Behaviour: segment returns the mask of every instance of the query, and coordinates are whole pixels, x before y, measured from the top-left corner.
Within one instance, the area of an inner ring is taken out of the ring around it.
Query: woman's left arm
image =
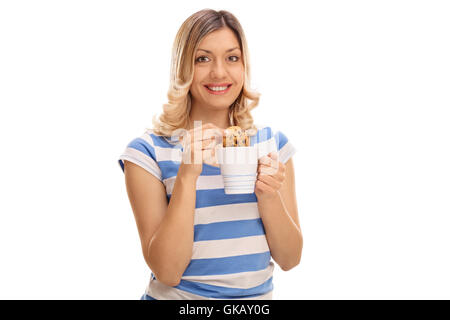
[[[291,158],[286,164],[278,161],[278,154],[273,152],[266,156],[261,158],[258,162],[258,177],[255,186],[255,191],[258,201],[258,208],[264,227],[271,254],[273,258],[281,268],[282,270],[286,271],[291,269],[300,263],[303,245],[303,238],[299,222],[297,207],[295,187],[295,176],[293,162]]]

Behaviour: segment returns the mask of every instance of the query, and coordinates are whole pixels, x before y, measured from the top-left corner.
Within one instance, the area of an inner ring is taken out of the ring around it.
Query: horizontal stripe
[[[254,254],[230,257],[207,259],[192,259],[182,276],[201,275],[217,275],[261,270],[267,268],[270,262],[270,252]]]
[[[259,219],[230,221],[213,223],[205,224],[199,224],[194,226],[194,241],[218,240],[225,239],[229,239],[238,238],[261,235],[265,234],[264,227],[261,218],[257,218]]]
[[[221,300],[225,299],[246,300],[268,300],[272,299],[272,293],[273,289],[270,291],[259,295],[243,296],[236,297],[230,296],[226,298],[216,298],[195,294],[191,292],[185,290],[181,290],[176,287],[171,287],[164,284],[160,282],[156,279],[150,281],[145,291],[146,295],[156,300]]]
[[[200,175],[197,179],[196,186],[196,190],[224,189],[223,177],[220,175]],[[174,176],[163,181],[166,187],[166,192],[168,195],[172,194],[174,186],[176,180],[176,176]]]
[[[182,157],[182,148],[181,144],[172,145],[168,142],[162,137],[157,136],[151,133],[147,133],[143,135],[142,134],[141,138],[154,148],[155,156],[157,161],[167,161],[180,162]]]
[[[224,184],[225,186],[236,185],[245,185],[249,186],[254,182],[256,181],[256,174],[255,176],[251,178],[247,177],[240,177],[226,178],[222,179],[224,180]]]
[[[196,186],[196,190],[205,190],[224,189],[224,182],[227,178],[222,175],[200,175],[197,179]],[[174,186],[176,180],[176,176],[171,176],[173,177],[168,178],[163,181],[166,187],[166,193],[171,196]],[[256,181],[256,176],[254,175],[254,179],[242,180],[237,180],[236,183],[247,182],[251,182]]]
[[[140,300],[157,300],[147,294],[145,294],[141,296]]]
[[[124,153],[119,158],[119,164],[124,172],[124,165],[123,160],[127,160],[136,164],[140,166],[154,175],[160,180],[162,180],[162,174],[160,169],[156,162],[151,158],[139,150],[132,147],[127,147]]]
[[[226,186],[226,188],[234,187],[234,186],[250,188],[253,187],[254,189],[254,184],[256,181],[256,179],[248,179],[244,180],[225,180],[224,182],[224,186]]]
[[[226,192],[228,191],[239,190],[244,190],[248,191],[245,193],[253,193],[254,191],[254,185],[252,186],[245,185],[241,186],[237,185],[235,186],[227,186],[226,189],[225,193],[228,194],[230,194]]]
[[[194,242],[193,247],[192,259],[201,259],[225,257],[249,254],[260,253],[269,251],[269,249],[265,235],[261,235],[257,236],[253,236],[233,239],[229,239],[205,241],[200,241]]]
[[[185,280],[181,280],[179,286],[178,284],[175,288],[189,292],[198,295],[205,296],[209,298],[223,299],[244,298],[258,296],[273,290],[272,277],[266,281],[258,286],[251,288],[245,289],[224,287],[189,281]]]
[[[199,295],[183,290],[178,289],[175,287],[168,286],[156,279],[151,279],[146,289],[146,294],[152,297],[157,300],[207,300],[210,298],[203,296]]]
[[[150,158],[151,158],[156,161],[157,161],[155,150],[152,144],[148,142],[149,141],[140,137],[133,140],[128,144],[127,148],[133,148],[140,151]]]
[[[162,172],[162,176],[163,180],[167,179],[171,177],[176,177],[177,173],[178,173],[179,167],[181,163],[179,163],[171,161],[158,161],[158,164]]]
[[[256,194],[239,194],[231,195],[225,194],[224,189],[217,189],[215,190],[198,190],[196,193],[196,208],[200,208],[204,207],[222,205],[238,203],[249,202],[257,202]]]
[[[155,147],[155,151],[158,161],[168,161],[181,162],[182,158],[182,153],[181,149],[177,148],[169,148]]]
[[[283,163],[284,164],[295,154],[297,150],[295,148],[290,142],[287,142],[280,151],[279,154],[279,161]]]
[[[205,298],[203,299],[214,300],[231,300],[229,299],[238,300],[272,300],[272,291],[270,291],[267,293],[262,295],[254,296],[247,297],[239,299],[233,299],[232,297],[227,299],[219,299],[209,298]],[[140,300],[158,300],[146,294],[144,294],[141,298]],[[191,299],[200,300],[197,298],[193,298]],[[187,298],[183,298],[183,300],[187,300]]]
[[[216,222],[220,222],[242,220],[247,220],[260,218],[257,202],[250,202],[248,203],[239,203],[226,205],[222,205],[211,207],[197,208],[195,209],[194,224],[207,224]]]
[[[236,300],[272,300],[273,288],[272,291],[270,291],[262,295],[249,297],[244,298],[240,299],[233,299]],[[231,297],[230,299],[232,299]]]
[[[255,143],[260,143],[268,140],[273,136],[272,133],[272,129],[268,126],[264,127],[258,128],[258,130],[255,136],[254,135],[254,139],[256,139]]]
[[[288,140],[286,136],[280,131],[278,131],[274,134],[274,138],[277,144],[279,150],[286,144]]]
[[[220,175],[220,167],[213,166],[203,162],[201,175],[208,176]]]
[[[163,179],[176,178],[181,162],[169,161],[158,161],[158,164],[161,169],[163,173]],[[216,175],[220,175],[220,168],[203,163],[201,175],[206,176]]]
[[[181,145],[177,143],[173,143],[172,145],[170,137],[160,136],[154,134],[152,130],[148,130],[146,134],[152,141],[151,143],[154,147],[169,148],[173,148],[177,146],[178,144],[178,149]]]
[[[242,177],[256,177],[257,174],[255,173],[253,174],[223,174],[221,175],[225,178]]]
[[[246,202],[257,202],[257,199],[255,193],[237,194],[225,194],[224,189],[217,189],[213,190],[196,190],[196,203],[195,207],[198,208],[208,207],[222,205],[243,203]],[[170,201],[171,195],[167,195],[168,201]]]
[[[146,132],[140,136],[140,139],[144,140],[148,145],[152,146],[153,149],[155,149],[155,145],[153,140],[152,138],[152,134],[148,132]]]
[[[181,280],[186,280],[204,283],[217,286],[221,286],[235,288],[242,288],[242,289],[254,287],[264,282],[273,276],[274,264],[271,260],[269,264],[265,269],[256,271],[244,272],[230,274],[199,276],[201,275],[189,276],[183,276]]]

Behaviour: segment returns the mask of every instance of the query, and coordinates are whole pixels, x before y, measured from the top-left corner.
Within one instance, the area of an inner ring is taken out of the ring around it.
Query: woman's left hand
[[[285,174],[286,168],[283,163],[278,161],[278,154],[275,152],[271,152],[268,156],[264,156],[258,160],[257,175],[257,180],[255,184],[255,195],[257,196],[258,200],[263,199],[271,199],[277,196],[280,189],[285,179]]]

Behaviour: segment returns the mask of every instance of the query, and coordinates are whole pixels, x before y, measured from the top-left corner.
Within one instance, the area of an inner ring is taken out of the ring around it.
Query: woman
[[[118,161],[125,174],[127,191],[138,229],[144,258],[153,273],[142,299],[272,299],[272,277],[274,266],[271,257],[285,272],[300,263],[303,241],[297,211],[292,156],[296,149],[279,130],[274,133],[270,127],[255,126],[250,112],[258,103],[260,95],[249,90],[249,61],[247,45],[243,30],[237,19],[230,12],[205,9],[194,14],[185,21],[177,33],[173,48],[169,100],[158,119],[153,118],[154,129],[148,129],[142,136],[131,141]],[[236,124],[251,134],[251,146],[268,146],[271,139],[276,148],[259,159],[257,180],[253,194],[225,194],[220,169],[215,158],[215,149],[225,128]]]

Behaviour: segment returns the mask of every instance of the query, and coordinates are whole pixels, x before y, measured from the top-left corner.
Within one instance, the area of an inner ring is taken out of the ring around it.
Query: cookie
[[[250,146],[250,140],[248,136],[244,130],[243,130],[238,126],[231,126],[226,129],[224,133],[223,140],[223,147],[249,146]]]

